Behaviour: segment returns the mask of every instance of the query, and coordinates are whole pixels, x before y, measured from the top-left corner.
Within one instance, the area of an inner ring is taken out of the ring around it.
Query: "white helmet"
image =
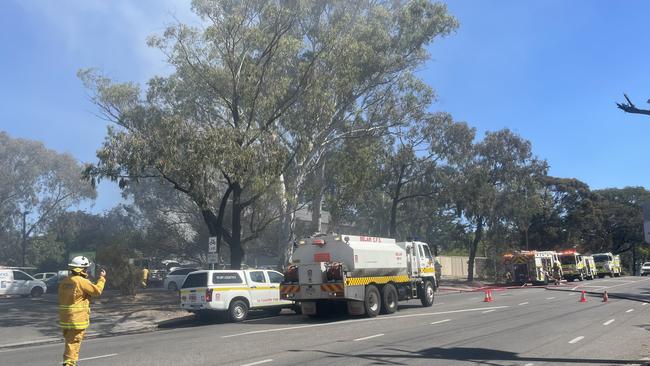
[[[83,268],[87,268],[91,265],[89,259],[84,256],[75,256],[68,265],[70,267]]]

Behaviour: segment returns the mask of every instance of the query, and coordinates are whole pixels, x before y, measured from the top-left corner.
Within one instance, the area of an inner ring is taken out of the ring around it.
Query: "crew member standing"
[[[141,286],[143,289],[147,287],[147,282],[149,274],[149,271],[147,266],[144,266],[141,272]]]
[[[89,325],[90,319],[90,298],[99,296],[102,292],[105,284],[105,280],[106,272],[102,269],[99,273],[99,277],[96,284],[87,279],[88,275],[87,271],[90,265],[90,261],[85,256],[78,256],[73,258],[69,266],[70,275],[59,283],[58,293],[60,325],[62,329],[65,342],[65,348],[63,356],[63,366],[75,366],[78,359],[80,347],[86,330]]]

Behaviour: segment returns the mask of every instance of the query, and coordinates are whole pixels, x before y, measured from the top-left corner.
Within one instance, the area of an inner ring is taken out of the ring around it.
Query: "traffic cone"
[[[491,290],[489,290],[489,294],[490,302],[494,301],[493,295],[493,291]]]
[[[585,295],[585,291],[583,290],[581,295],[580,302],[587,302]]]
[[[489,290],[486,290],[485,293],[484,302],[490,302],[492,301],[489,294]]]
[[[607,291],[604,291],[603,295],[603,299],[602,302],[608,302],[608,295]]]

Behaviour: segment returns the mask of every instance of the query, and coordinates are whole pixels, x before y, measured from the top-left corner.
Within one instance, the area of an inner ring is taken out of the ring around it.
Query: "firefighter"
[[[554,261],[553,266],[553,274],[554,282],[556,286],[560,284],[561,276],[561,263],[558,261]]]
[[[149,271],[147,266],[144,266],[141,272],[141,286],[143,289],[147,287],[147,282],[149,274]]]
[[[69,269],[70,275],[60,282],[58,292],[60,325],[62,329],[65,342],[65,348],[63,356],[63,366],[75,366],[78,359],[80,347],[86,330],[89,325],[90,315],[90,298],[99,296],[102,292],[105,284],[105,279],[106,273],[104,269],[100,270],[98,279],[96,285],[87,279],[90,262],[85,256],[75,256],[69,264]]]

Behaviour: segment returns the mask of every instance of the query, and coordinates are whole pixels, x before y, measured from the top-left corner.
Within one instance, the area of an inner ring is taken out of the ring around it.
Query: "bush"
[[[107,284],[110,288],[119,289],[121,294],[134,296],[138,287],[140,278],[140,270],[134,265],[129,263],[129,258],[133,256],[132,250],[118,245],[111,245],[97,251],[97,262],[99,267],[97,271],[101,268],[105,268],[107,272]]]

